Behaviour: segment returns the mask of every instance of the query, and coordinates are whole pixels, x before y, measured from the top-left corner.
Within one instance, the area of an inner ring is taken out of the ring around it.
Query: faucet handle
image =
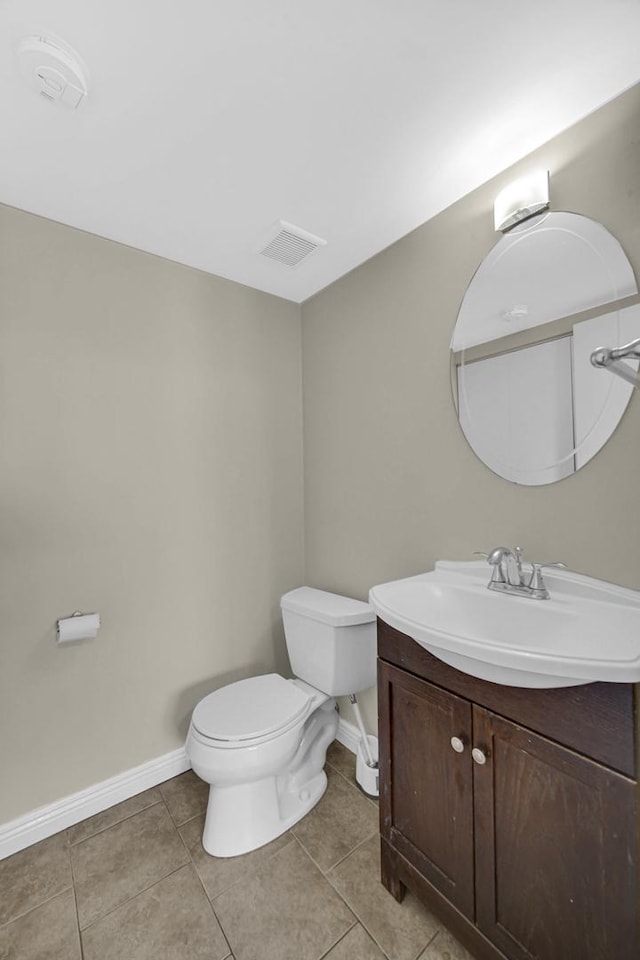
[[[531,576],[529,584],[530,587],[535,590],[546,591],[546,587],[543,579],[542,570],[548,568],[566,568],[566,564],[562,562],[557,561],[553,562],[531,562]]]
[[[480,551],[473,551],[473,555],[475,556],[475,555],[483,557],[484,559],[488,559],[489,555],[488,553]]]

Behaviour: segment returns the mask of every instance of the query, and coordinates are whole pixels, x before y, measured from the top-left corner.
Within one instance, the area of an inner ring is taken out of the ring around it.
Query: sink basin
[[[600,681],[629,683],[640,681],[640,593],[566,570],[545,571],[544,576],[551,599],[539,600],[487,590],[491,569],[485,561],[460,562],[438,561],[432,572],[372,587],[368,598],[379,618],[407,635],[444,662],[475,677],[507,685],[532,688],[566,687]]]

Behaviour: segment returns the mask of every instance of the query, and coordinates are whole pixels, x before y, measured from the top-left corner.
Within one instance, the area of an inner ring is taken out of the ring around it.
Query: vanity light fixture
[[[512,183],[499,193],[494,202],[494,223],[496,231],[506,232],[516,224],[549,207],[549,172],[545,170],[535,172]]]

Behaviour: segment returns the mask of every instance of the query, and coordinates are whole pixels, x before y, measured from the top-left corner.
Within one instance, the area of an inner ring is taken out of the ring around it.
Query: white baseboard
[[[174,751],[55,802],[32,811],[14,820],[0,825],[0,860],[158,784],[189,769],[190,765],[184,747]],[[358,727],[340,716],[336,739],[356,755],[360,735]]]
[[[360,733],[356,725],[340,717],[339,719],[336,739],[354,754],[357,754],[357,749],[360,738]]]
[[[77,823],[189,769],[190,765],[184,747],[178,749],[55,802],[32,811],[12,821],[0,825],[0,860],[14,853]]]

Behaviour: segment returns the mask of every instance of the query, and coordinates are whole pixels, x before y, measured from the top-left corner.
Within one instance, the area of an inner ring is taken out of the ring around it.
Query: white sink
[[[566,687],[598,681],[619,682],[640,682],[640,593],[563,569],[543,572],[550,595],[549,600],[538,600],[487,590],[491,567],[484,561],[460,562],[438,561],[432,572],[372,587],[368,598],[377,615],[388,624],[406,634],[438,658],[468,674],[497,683],[530,688]]]

